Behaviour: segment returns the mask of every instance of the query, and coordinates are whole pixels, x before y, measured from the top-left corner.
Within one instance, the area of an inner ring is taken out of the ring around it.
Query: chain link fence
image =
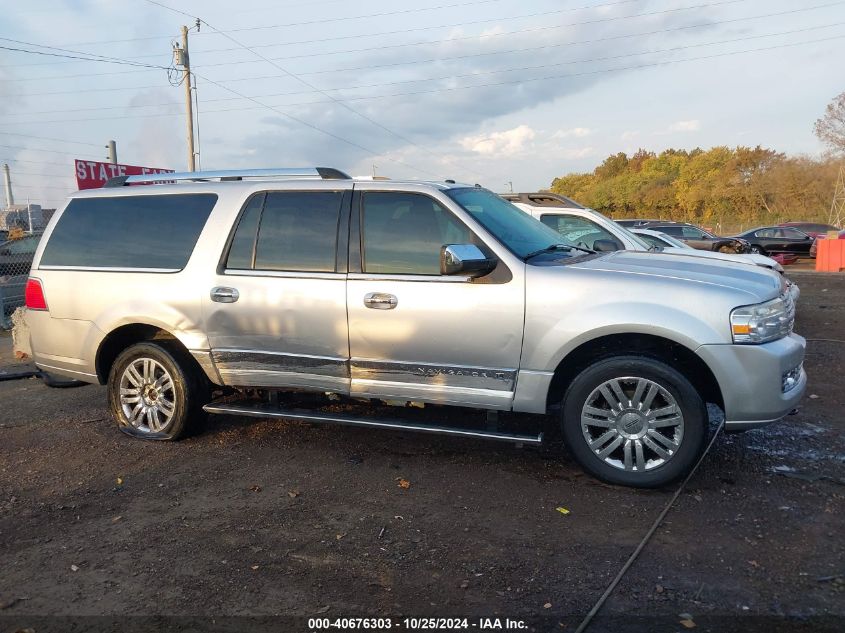
[[[6,212],[0,211],[0,329],[11,329],[12,325],[11,316],[15,309],[24,305],[25,299],[24,295],[26,282],[32,263],[34,254],[42,233],[38,231],[32,232],[27,230],[27,225],[21,226],[14,221],[10,222]]]

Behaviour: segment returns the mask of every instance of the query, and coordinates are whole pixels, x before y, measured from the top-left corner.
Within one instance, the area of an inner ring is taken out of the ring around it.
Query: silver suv
[[[780,275],[760,268],[649,252],[597,252],[565,241],[561,235],[484,188],[453,183],[355,180],[332,168],[172,174],[120,177],[99,190],[77,192],[53,217],[35,256],[26,294],[31,347],[36,364],[45,371],[108,386],[110,409],[119,428],[138,437],[179,439],[208,412],[400,428],[539,443],[543,435],[443,426],[282,408],[291,389],[399,404],[429,404],[554,415],[571,452],[587,471],[608,482],[645,487],[662,485],[686,473],[702,450],[708,433],[707,402],[724,410],[727,430],[743,430],[778,420],[795,407],[805,388],[804,339],[792,333],[794,308]]]

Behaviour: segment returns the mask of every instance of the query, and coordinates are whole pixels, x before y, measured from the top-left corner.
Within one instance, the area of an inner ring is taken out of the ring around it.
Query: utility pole
[[[839,174],[829,217],[828,223],[841,229],[845,218],[845,166],[840,166]]]
[[[513,185],[512,181],[509,181],[506,183],[509,187],[509,192],[512,193],[513,193]]]
[[[106,147],[108,151],[108,161],[112,164],[117,164],[116,142],[114,140],[110,140]]]
[[[14,204],[14,199],[12,189],[11,179],[10,174],[10,169],[8,164],[4,164],[3,167],[5,188],[7,208],[11,208]]]
[[[188,170],[192,172],[195,171],[195,163],[193,113],[192,101],[190,65],[188,43],[188,26],[181,26],[182,42],[181,49],[177,44],[174,49],[175,64],[183,67],[183,81],[185,92],[186,120],[186,134],[188,150]]]

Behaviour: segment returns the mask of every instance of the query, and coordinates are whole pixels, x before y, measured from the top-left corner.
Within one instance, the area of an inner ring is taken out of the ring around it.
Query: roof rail
[[[335,168],[319,167],[307,168],[280,168],[186,172],[153,173],[140,175],[121,176],[110,178],[103,187],[119,187],[133,184],[146,183],[170,183],[180,181],[202,182],[211,180],[228,181],[238,181],[246,179],[285,178],[303,178],[340,179],[344,180],[351,179],[349,175]]]

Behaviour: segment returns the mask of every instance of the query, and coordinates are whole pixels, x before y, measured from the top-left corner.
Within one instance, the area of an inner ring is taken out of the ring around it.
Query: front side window
[[[480,224],[512,252],[521,258],[555,244],[565,244],[566,240],[554,230],[533,218],[497,195],[485,189],[472,187],[446,190],[446,194],[464,209]],[[570,256],[579,256],[585,253],[570,253]]]
[[[199,236],[217,200],[217,194],[202,193],[195,194],[135,195],[81,198],[72,199],[59,219],[43,252],[40,265],[91,268],[132,268],[170,270],[180,270],[187,264]]]
[[[451,244],[477,243],[468,229],[449,212],[433,199],[422,194],[393,192],[366,192],[363,197],[362,239],[363,243],[363,271],[367,273],[427,275],[440,275],[440,253],[442,245]]]
[[[668,243],[655,236],[647,234],[637,234],[641,239],[647,242],[649,246],[663,248],[670,245]]]
[[[232,240],[226,264],[226,269],[235,269],[301,272],[335,272],[335,266],[338,223],[343,193],[335,191],[286,191],[256,194],[247,202]]]
[[[569,243],[595,250],[594,245],[597,240],[608,240],[613,242],[618,250],[624,249],[622,243],[606,230],[595,222],[583,217],[555,214],[543,214],[540,219],[542,223],[556,231]]]
[[[764,229],[756,232],[754,237],[761,238],[775,238],[775,229]]]
[[[807,236],[803,233],[795,229],[786,228],[781,230],[781,237],[788,239],[795,240],[804,240]]]
[[[686,227],[686,226],[682,228],[683,234],[684,239],[704,239],[708,236],[702,231],[693,227]]]

